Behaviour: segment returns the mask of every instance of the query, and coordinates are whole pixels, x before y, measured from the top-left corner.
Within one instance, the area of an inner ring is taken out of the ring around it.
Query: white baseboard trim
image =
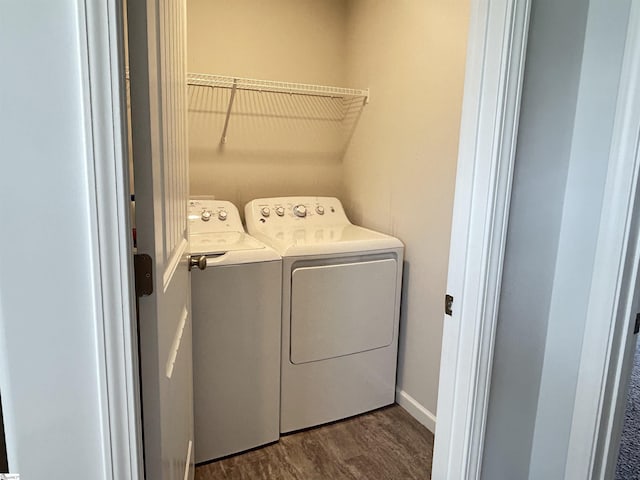
[[[436,421],[436,416],[406,392],[396,388],[396,402],[408,412],[413,417],[433,433],[435,433]]]

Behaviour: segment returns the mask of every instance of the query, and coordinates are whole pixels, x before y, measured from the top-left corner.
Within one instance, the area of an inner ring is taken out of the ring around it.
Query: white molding
[[[103,400],[102,411],[104,455],[106,467],[105,479],[122,480],[135,480],[143,478],[139,397],[137,348],[135,326],[135,309],[131,265],[132,253],[128,210],[129,206],[128,177],[126,150],[124,84],[122,6],[118,0],[99,2],[80,0],[78,4],[79,22],[82,33],[80,57],[84,92],[87,160],[87,173],[89,177],[92,220],[91,242],[93,255],[94,297],[98,321],[98,341],[100,373],[99,383]]]
[[[182,238],[174,250],[169,259],[165,270],[163,273],[163,292],[166,293],[170,285],[174,275],[178,267],[184,259],[187,254],[188,244],[187,238]]]
[[[454,296],[453,317],[445,317],[438,403],[438,419],[432,477],[436,480],[479,479],[484,439],[496,324],[509,206],[529,18],[530,0],[482,0],[472,3],[458,162],[447,292]]]
[[[189,439],[188,445],[187,454],[185,463],[184,480],[188,480],[193,466],[193,462],[190,460],[192,459],[193,441]]]
[[[167,379],[171,379],[172,377],[175,364],[182,342],[184,330],[189,314],[187,309],[184,307],[174,334],[174,339],[168,353],[168,356],[165,367],[165,375]]]
[[[637,87],[640,82],[640,2],[632,2],[613,132],[592,283],[587,315],[565,475],[565,479],[584,478],[603,480],[610,477],[617,461],[619,435],[615,435],[616,424],[624,412],[628,379],[624,366],[635,343],[630,337],[631,322],[635,317],[639,293],[634,294],[638,279],[638,268],[640,264],[640,217],[638,184],[640,164],[640,92]]]
[[[429,430],[433,433],[435,433],[436,423],[436,415],[430,411],[405,391],[398,388],[396,390],[396,403],[406,410],[409,414]]]

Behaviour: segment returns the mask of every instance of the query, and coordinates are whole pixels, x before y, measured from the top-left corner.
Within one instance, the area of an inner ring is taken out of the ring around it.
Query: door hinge
[[[134,257],[135,291],[137,297],[150,296],[153,292],[153,285],[152,258],[147,254],[135,254]]]
[[[633,334],[638,334],[640,331],[640,314],[639,312],[636,316],[634,330]]]
[[[454,297],[446,293],[445,298],[445,314],[451,316],[452,316],[452,307],[454,299]]]

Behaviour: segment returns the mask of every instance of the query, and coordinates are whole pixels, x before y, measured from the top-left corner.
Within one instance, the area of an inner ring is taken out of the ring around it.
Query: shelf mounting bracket
[[[225,145],[227,141],[227,133],[230,117],[237,89],[237,82],[238,82],[236,78],[233,79],[233,85],[230,97],[228,108],[226,114],[222,135],[220,143]]]

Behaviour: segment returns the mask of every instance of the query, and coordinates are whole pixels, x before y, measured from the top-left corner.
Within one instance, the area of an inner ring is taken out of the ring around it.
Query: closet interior
[[[307,195],[339,197],[351,222],[398,237],[406,244],[397,379],[398,402],[430,429],[435,429],[437,391],[445,292],[468,21],[468,1],[447,2],[407,0],[401,2],[360,0],[245,0],[230,2],[219,0],[187,0],[190,191],[191,196],[212,196],[233,202],[242,213],[245,204],[255,198]]]
[[[396,401],[406,416],[435,432],[442,329],[464,72],[469,9],[469,1],[379,0],[237,0],[187,0],[187,76],[190,197],[231,201],[244,219],[244,206],[254,199],[273,197],[338,197],[348,218],[353,223],[401,239],[404,247],[396,387]]]

